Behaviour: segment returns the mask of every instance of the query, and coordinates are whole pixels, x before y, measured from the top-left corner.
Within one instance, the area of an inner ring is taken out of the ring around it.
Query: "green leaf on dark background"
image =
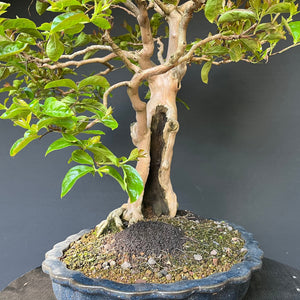
[[[110,29],[111,27],[111,25],[108,20],[102,17],[98,16],[97,16],[93,18],[92,17],[91,22],[94,24],[98,27],[102,29]]]
[[[108,88],[110,85],[106,78],[102,76],[98,75],[92,75],[94,76],[90,76],[84,79],[78,84],[78,88],[80,89],[86,86],[90,85],[96,88],[97,87],[99,86],[104,88]]]
[[[229,22],[233,22],[241,20],[253,19],[257,18],[256,17],[255,13],[249,10],[245,9],[234,9],[224,13],[219,17],[218,22],[220,23]]]
[[[24,148],[32,141],[40,137],[36,133],[32,133],[29,131],[27,131],[22,138],[18,139],[13,145],[10,150],[10,155],[13,156],[14,156],[20,151]]]
[[[122,167],[124,174],[125,187],[130,199],[131,203],[135,202],[139,197],[141,194],[144,188],[143,182],[139,174],[136,170],[136,169],[129,165],[123,165]]]
[[[201,78],[203,82],[207,84],[208,82],[208,75],[212,65],[212,62],[206,62],[203,66],[201,70]]]
[[[109,175],[114,178],[114,179],[118,181],[123,190],[126,190],[124,181],[122,177],[116,169],[110,166],[106,166],[99,169],[100,175],[100,173],[104,173]]]
[[[53,61],[57,61],[63,53],[64,51],[64,46],[62,42],[61,42],[57,33],[52,33],[54,34],[51,34],[46,47],[46,52],[49,58]]]
[[[223,0],[207,0],[205,6],[205,15],[208,21],[212,23],[214,23],[213,22],[220,12],[222,8]]]
[[[81,23],[85,23],[89,22],[89,19],[87,15],[86,15],[82,12],[66,12],[68,13],[61,14],[57,16],[54,18],[52,23],[50,32],[53,33],[65,30],[77,24]]]
[[[294,22],[290,22],[289,24],[292,34],[294,41],[294,43],[298,43],[300,40],[300,21],[296,21]]]
[[[0,44],[0,59],[3,58],[5,58],[19,53],[25,50],[27,46],[27,44],[19,41],[13,42],[5,41],[1,41]]]
[[[61,197],[65,196],[70,190],[76,182],[79,179],[85,175],[89,173],[93,173],[95,168],[83,165],[79,165],[74,167],[73,167],[68,171],[63,180],[62,184]]]
[[[93,159],[89,154],[84,151],[80,149],[76,150],[72,153],[72,160],[76,162],[81,164],[85,164],[94,165],[94,163]]]
[[[64,103],[60,101],[53,97],[50,97],[45,100],[43,111],[43,114],[53,117],[63,118],[68,117],[70,117],[74,115],[71,109]]]
[[[53,81],[52,81],[46,84],[44,88],[47,89],[57,87],[67,87],[71,88],[75,90],[77,90],[77,86],[75,82],[73,80],[69,79],[61,79]]]
[[[70,146],[76,146],[76,143],[73,143],[68,141],[63,138],[60,138],[53,142],[48,148],[45,154],[46,157],[50,152],[57,150],[63,149]]]

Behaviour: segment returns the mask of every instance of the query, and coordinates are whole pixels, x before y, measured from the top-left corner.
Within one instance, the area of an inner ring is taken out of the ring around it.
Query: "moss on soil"
[[[173,254],[162,251],[159,255],[155,254],[151,255],[143,253],[135,254],[119,253],[113,248],[115,232],[110,232],[97,238],[96,234],[94,230],[84,235],[78,240],[72,243],[66,251],[61,259],[66,265],[70,269],[79,271],[92,278],[102,278],[124,283],[169,283],[182,280],[200,279],[208,276],[214,273],[228,271],[233,265],[242,261],[247,251],[244,247],[244,241],[241,237],[240,233],[225,222],[219,222],[211,220],[191,220],[183,216],[176,216],[175,218],[169,219],[165,217],[161,217],[155,220],[176,226],[184,232],[186,239],[182,249]]]

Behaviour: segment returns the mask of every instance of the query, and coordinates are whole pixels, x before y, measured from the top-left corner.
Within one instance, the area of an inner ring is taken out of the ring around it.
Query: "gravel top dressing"
[[[61,259],[66,265],[70,269],[79,271],[92,278],[99,277],[123,283],[169,283],[182,280],[200,279],[217,272],[228,271],[233,265],[242,261],[247,251],[244,247],[244,241],[241,237],[240,233],[225,222],[204,219],[200,219],[191,213],[184,215],[179,215],[171,219],[163,217],[137,223],[120,232],[109,232],[97,238],[95,230],[83,235],[79,240],[72,243]]]

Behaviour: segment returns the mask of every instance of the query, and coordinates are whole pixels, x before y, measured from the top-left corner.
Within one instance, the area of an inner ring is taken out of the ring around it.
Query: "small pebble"
[[[121,268],[125,270],[126,269],[130,269],[131,268],[131,264],[129,262],[125,261],[121,266]]]
[[[110,260],[112,261],[109,261],[110,266],[113,267],[117,264],[116,263],[114,260]]]
[[[164,276],[165,276],[169,273],[164,269],[163,269],[159,272]]]
[[[168,281],[172,280],[172,275],[171,274],[167,274],[166,277],[166,278]]]
[[[296,288],[297,292],[300,292],[300,288]]]
[[[202,256],[199,254],[195,254],[194,257],[195,260],[200,261],[202,260]]]
[[[218,253],[215,249],[211,251],[210,254],[211,255],[218,255],[216,254]]]
[[[218,258],[213,258],[213,263],[216,267],[218,264]]]
[[[105,269],[107,268],[105,267],[109,267],[109,263],[108,262],[105,262],[102,264],[102,268]]]
[[[248,248],[243,247],[240,251],[241,253],[249,251],[246,249]]]
[[[293,275],[292,278],[294,279],[298,279],[296,278],[298,277]]]
[[[156,262],[151,256],[148,261],[148,264],[151,265],[155,265],[156,263]]]
[[[230,232],[231,231],[234,229],[230,226],[227,226],[227,228]]]

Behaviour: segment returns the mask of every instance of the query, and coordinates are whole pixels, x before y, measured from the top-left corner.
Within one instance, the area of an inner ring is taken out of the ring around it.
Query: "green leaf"
[[[144,188],[143,182],[139,174],[136,170],[136,169],[129,165],[124,165],[123,164],[122,169],[124,173],[125,188],[129,196],[130,200],[131,203],[135,202],[138,199],[142,192]]]
[[[28,19],[24,18],[20,18],[16,19],[9,19],[4,22],[2,24],[5,30],[7,29],[11,29],[28,28],[35,29],[36,27],[35,23],[32,21]]]
[[[76,146],[76,143],[73,143],[68,141],[63,138],[60,138],[53,142],[48,148],[45,154],[46,157],[50,152],[57,150],[58,150],[71,146]]]
[[[224,55],[228,53],[228,49],[226,47],[219,45],[215,45],[217,46],[213,46],[207,47],[209,48],[204,50],[204,51],[206,55],[213,55],[220,56]]]
[[[78,149],[73,152],[71,158],[72,156],[72,160],[76,162],[81,164],[85,164],[94,165],[94,163],[93,159],[89,154],[82,150]]]
[[[111,128],[113,130],[117,128],[118,126],[118,124],[116,120],[110,115],[108,115],[101,119],[102,124],[103,124],[107,127]]]
[[[176,101],[183,104],[187,110],[190,110],[190,108],[188,104],[180,98],[178,97],[176,97]]]
[[[42,119],[37,123],[39,130],[44,127],[46,127],[50,125],[55,125],[61,127],[63,127],[67,129],[74,130],[76,127],[77,118],[76,117],[60,118],[51,117],[47,117]]]
[[[81,32],[77,37],[75,42],[74,47],[83,46],[90,42],[91,40],[90,36],[83,32]]]
[[[81,133],[89,134],[96,135],[105,135],[105,133],[103,131],[99,130],[89,130],[87,131],[82,131]]]
[[[29,131],[27,131],[22,138],[18,139],[13,145],[10,150],[10,155],[13,156],[14,156],[20,151],[24,148],[32,141],[40,137],[36,134]]]
[[[0,59],[17,54],[25,50],[27,46],[27,44],[19,41],[13,42],[3,41],[1,42],[0,43]]]
[[[43,114],[53,117],[63,118],[70,117],[74,115],[72,111],[67,105],[53,97],[50,97],[45,100],[43,111]]]
[[[208,75],[212,65],[212,64],[211,60],[210,62],[206,62],[203,66],[201,70],[201,78],[203,82],[207,84],[208,82]]]
[[[98,75],[92,75],[94,76],[90,76],[82,80],[78,85],[78,89],[80,89],[86,86],[90,85],[96,88],[97,87],[99,86],[104,88],[108,88],[110,85],[106,78],[102,76]]]
[[[64,30],[64,33],[70,35],[74,35],[74,34],[82,32],[83,28],[84,30],[85,25],[83,24],[77,24],[69,28]]]
[[[74,167],[73,167],[68,171],[63,180],[62,184],[61,197],[65,196],[70,190],[79,178],[80,178],[89,173],[93,173],[95,168],[83,165],[79,165]]]
[[[98,27],[102,29],[110,29],[111,27],[111,25],[108,20],[102,17],[98,16],[97,16],[93,18],[92,17],[91,22],[94,24]]]
[[[10,5],[9,3],[1,2],[0,3],[0,11],[3,11],[7,9]]]
[[[266,12],[266,14],[271,14],[284,13],[288,13],[290,12],[291,4],[292,3],[277,3],[279,4],[275,4],[270,7]]]
[[[67,29],[77,24],[81,23],[85,23],[89,22],[89,17],[82,12],[66,12],[68,13],[61,14],[54,18],[52,24],[50,32],[53,33]]]
[[[138,148],[136,148],[132,150],[128,158],[128,162],[129,161],[137,160],[139,156],[140,153]]]
[[[254,19],[256,19],[256,16],[254,12],[248,9],[234,9],[224,13],[219,17],[218,22],[220,23],[229,22],[233,22],[241,20]]]
[[[30,108],[27,106],[17,106],[13,104],[8,110],[1,115],[1,119],[14,119],[19,116],[27,116],[30,112]]]
[[[123,190],[126,190],[125,183],[122,177],[116,169],[110,166],[106,166],[104,167],[103,167],[98,170],[99,174],[104,173],[109,175],[114,178],[114,179],[118,181]]]
[[[289,24],[292,34],[294,41],[294,43],[298,43],[300,40],[300,21],[296,21],[294,22],[290,22]]]
[[[223,0],[207,0],[205,6],[205,15],[208,21],[212,23],[214,23],[213,22],[220,12],[222,8]]]
[[[230,47],[229,54],[232,61],[237,62],[242,58],[242,50],[241,46],[239,42],[231,42]]]
[[[44,88],[47,89],[57,87],[67,87],[71,88],[75,90],[77,90],[77,86],[75,82],[73,80],[69,79],[62,79],[58,80],[52,81],[46,84]]]
[[[88,147],[87,149],[93,153],[95,161],[100,164],[111,162],[115,165],[117,166],[119,165],[119,161],[117,157],[106,147],[102,144],[101,143],[97,143],[93,145]]]
[[[36,10],[39,15],[42,15],[46,10],[49,6],[50,5],[49,3],[41,2],[38,0],[36,2]]]
[[[73,6],[81,6],[81,3],[76,0],[59,0],[61,1],[53,2],[51,4],[51,9],[52,7],[51,11],[56,11],[55,9],[59,10],[57,11],[61,10],[66,7]]]
[[[54,34],[51,34],[46,47],[46,52],[49,58],[53,61],[57,61],[63,53],[64,51],[64,46],[62,42],[61,42],[57,33],[52,33]]]

